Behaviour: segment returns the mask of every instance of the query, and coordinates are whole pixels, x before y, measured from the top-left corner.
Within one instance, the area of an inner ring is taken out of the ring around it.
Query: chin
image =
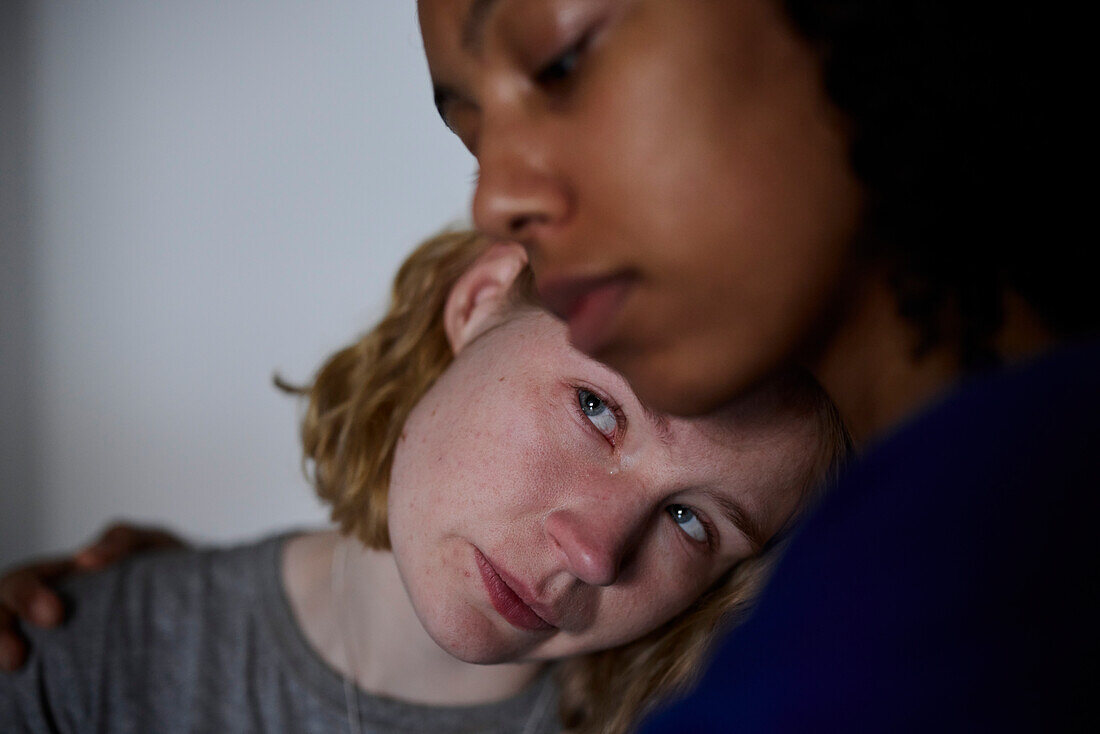
[[[520,638],[494,626],[491,621],[474,610],[468,608],[463,612],[448,614],[443,610],[437,610],[437,617],[430,619],[421,619],[425,629],[438,646],[453,657],[467,663],[487,665],[516,662],[528,652],[531,645]]]

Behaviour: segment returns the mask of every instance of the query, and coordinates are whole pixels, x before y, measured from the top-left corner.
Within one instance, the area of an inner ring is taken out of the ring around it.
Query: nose
[[[571,216],[572,197],[560,173],[555,173],[553,149],[548,140],[549,136],[527,115],[509,112],[506,120],[491,121],[487,114],[479,133],[477,146],[479,173],[472,207],[474,223],[477,229],[493,237],[528,242],[545,234]]]
[[[552,546],[567,571],[585,583],[597,586],[608,586],[615,583],[629,564],[633,553],[636,549],[649,512],[643,508],[641,502],[623,501],[618,508],[609,508],[605,502],[598,510],[580,507],[561,508],[552,512],[546,520],[545,529]]]

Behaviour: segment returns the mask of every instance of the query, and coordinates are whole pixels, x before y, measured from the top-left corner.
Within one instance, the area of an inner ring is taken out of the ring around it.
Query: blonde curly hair
[[[443,309],[452,287],[491,243],[476,233],[458,231],[442,233],[421,244],[405,261],[395,277],[389,308],[380,322],[356,342],[336,352],[322,365],[311,385],[297,388],[277,379],[278,387],[308,399],[301,428],[304,470],[343,533],[357,536],[368,548],[390,550],[387,520],[387,499],[394,454],[409,413],[449,364],[454,356],[444,330]],[[710,637],[719,626],[744,615],[765,580],[782,544],[774,542],[766,551],[737,565],[685,612],[643,638],[615,648],[557,662],[561,720],[565,729],[583,734],[626,732],[661,698],[687,689],[702,666]],[[805,489],[818,485],[829,467],[837,467],[850,445],[833,405],[810,378],[794,380],[789,392],[820,421],[822,459],[812,477],[807,477]],[[534,306],[533,278],[525,268],[511,289],[516,306]]]

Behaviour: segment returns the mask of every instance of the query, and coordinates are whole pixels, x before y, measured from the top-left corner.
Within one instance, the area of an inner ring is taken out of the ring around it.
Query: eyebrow
[[[707,488],[704,491],[720,509],[724,517],[746,537],[754,554],[758,553],[766,546],[767,540],[760,525],[737,500],[714,489]],[[653,410],[635,396],[653,432],[665,446],[671,446],[674,442],[671,426],[668,417]]]
[[[475,55],[479,54],[482,46],[485,27],[488,16],[500,0],[473,0],[462,24],[461,47],[467,52]],[[437,111],[446,126],[454,132],[447,117],[446,110],[448,104],[459,96],[453,89],[443,84],[433,83],[433,101]]]
[[[743,533],[748,540],[754,554],[758,553],[766,546],[766,540],[762,529],[759,524],[745,509],[737,500],[712,489],[706,489],[706,493],[719,507],[726,518],[739,530]]]
[[[638,402],[649,424],[657,438],[663,445],[668,446],[672,445],[673,441],[672,432],[669,421],[667,417],[654,411],[638,398]]]
[[[480,52],[486,21],[490,12],[500,0],[473,0],[463,23],[462,38],[462,47],[469,52],[475,53]]]

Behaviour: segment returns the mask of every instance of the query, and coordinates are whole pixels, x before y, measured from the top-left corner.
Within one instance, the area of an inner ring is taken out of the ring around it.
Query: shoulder
[[[185,673],[208,654],[202,649],[242,637],[252,626],[265,564],[275,564],[282,539],[274,538],[232,548],[158,551],[134,557],[102,571],[72,576],[58,585],[68,613],[66,623],[57,630],[23,629],[31,644],[31,656],[23,671],[11,676],[0,676],[0,729],[7,731],[7,723],[59,718],[78,725],[75,730],[87,729],[94,716],[123,716],[123,707],[166,694],[158,688],[180,686],[176,692],[183,697],[189,684]]]
[[[1080,449],[1096,446],[1100,429],[1094,417],[1100,406],[1100,339],[1064,346],[1030,361],[963,381],[957,388],[873,447],[863,463],[865,472],[893,467],[897,472],[915,465],[944,472],[947,476],[976,466],[999,477],[1007,469],[1028,469],[1060,459],[1093,461],[1095,454],[1082,454]]]
[[[71,636],[82,635],[97,629],[114,628],[127,639],[138,640],[171,634],[173,628],[180,628],[195,617],[208,617],[219,609],[248,608],[257,596],[265,562],[274,562],[281,539],[269,538],[257,542],[225,548],[196,548],[159,551],[135,556],[101,572],[77,575],[66,579],[58,588],[70,612],[70,620],[63,630]],[[53,634],[46,634],[43,640],[48,642]]]

